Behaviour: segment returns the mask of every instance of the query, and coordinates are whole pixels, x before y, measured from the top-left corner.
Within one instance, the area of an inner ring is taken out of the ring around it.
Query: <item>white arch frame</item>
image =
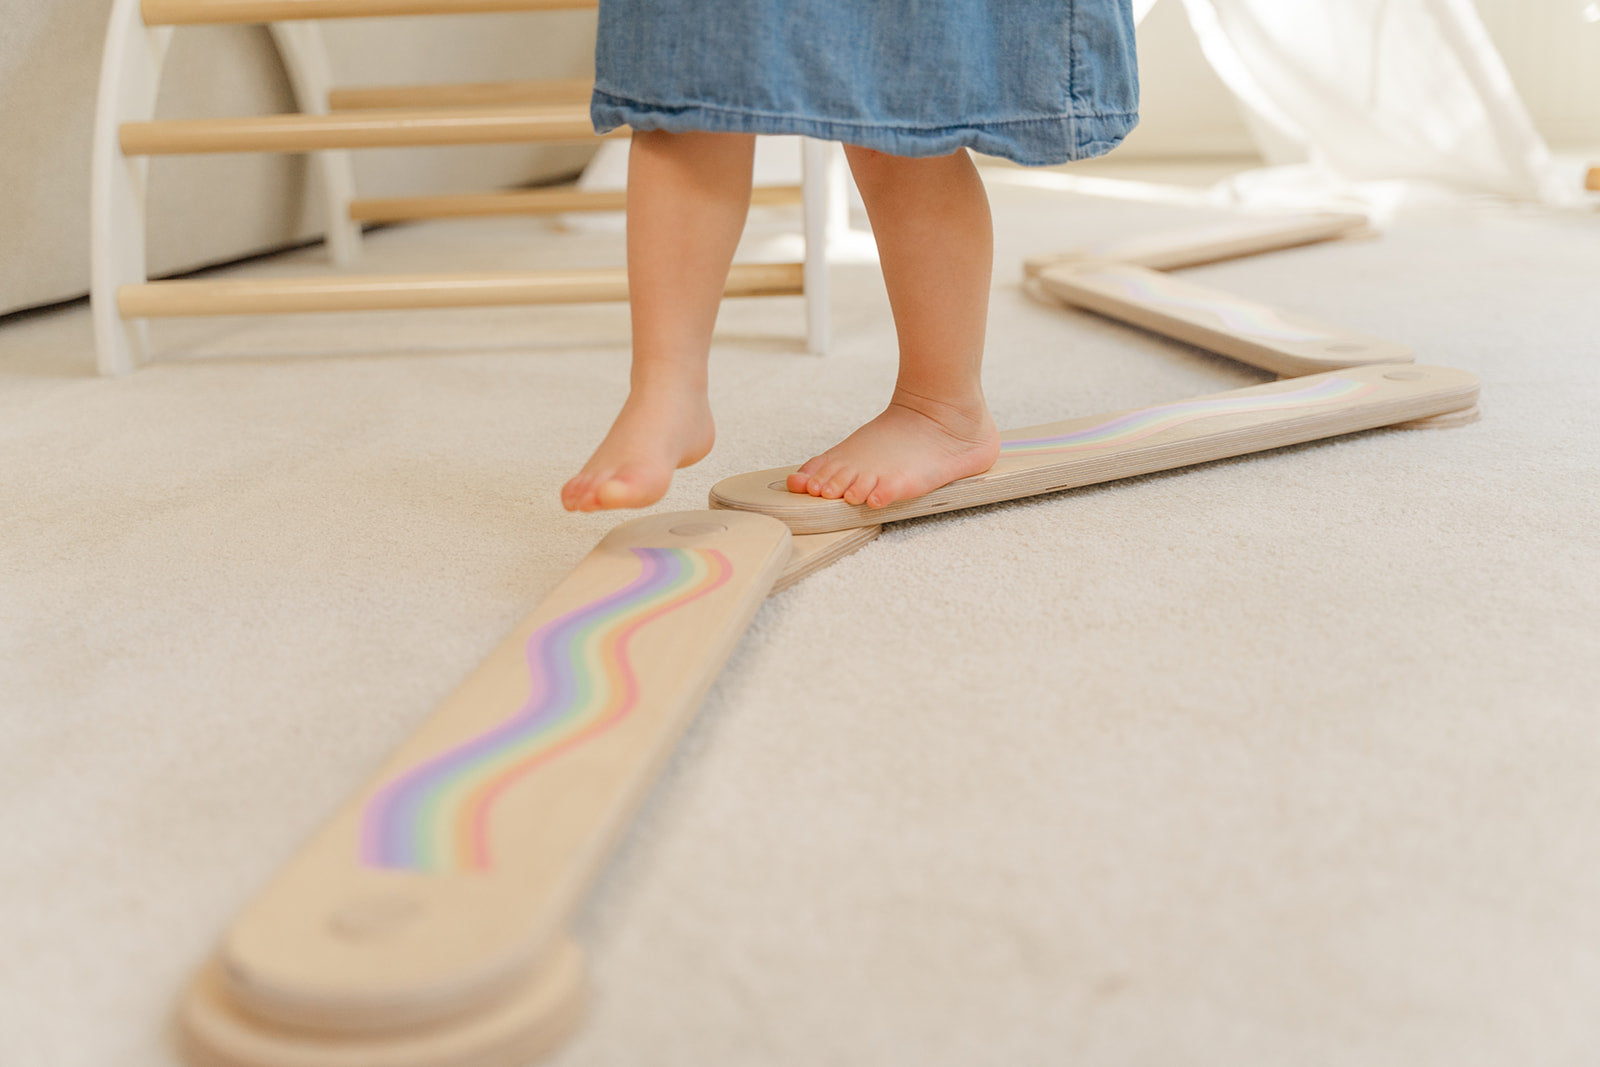
[[[98,368],[103,375],[129,374],[149,356],[147,322],[124,319],[117,308],[118,287],[146,282],[146,213],[149,159],[123,155],[118,135],[122,123],[152,119],[173,26],[146,27],[137,0],[113,0],[105,38],[92,139],[90,195],[91,265],[90,294]],[[282,22],[268,25],[301,112],[326,114],[331,75],[320,28],[309,22]],[[347,151],[313,152],[313,169],[325,219],[325,234],[331,258],[339,265],[350,265],[360,255],[360,227],[349,219],[349,204],[354,192],[353,168]]]

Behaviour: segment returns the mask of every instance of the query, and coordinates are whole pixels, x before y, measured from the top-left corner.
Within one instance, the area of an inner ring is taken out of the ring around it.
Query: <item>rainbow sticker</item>
[[[1001,448],[1001,458],[1090,451],[1125,444],[1198,419],[1221,415],[1307,407],[1364,396],[1376,389],[1375,385],[1337,377],[1333,377],[1295,390],[1245,396],[1228,396],[1175,403],[1133,412],[1087,428],[1053,436],[1006,441]]]
[[[1245,336],[1280,341],[1313,341],[1330,339],[1334,335],[1286,322],[1271,308],[1242,302],[1232,303],[1224,293],[1211,299],[1189,296],[1166,288],[1162,275],[1133,277],[1107,273],[1094,276],[1115,288],[1128,298],[1162,307],[1206,313],[1219,319],[1228,330]]]
[[[378,786],[362,811],[360,850],[362,861],[375,867],[433,873],[483,871],[491,867],[488,826],[495,804],[512,785],[540,765],[600,735],[626,718],[639,701],[638,685],[629,656],[629,642],[640,629],[723,586],[733,571],[727,557],[715,550],[671,548],[633,548],[642,568],[638,576],[623,588],[549,622],[531,634],[524,648],[532,689],[521,709],[486,731]]]

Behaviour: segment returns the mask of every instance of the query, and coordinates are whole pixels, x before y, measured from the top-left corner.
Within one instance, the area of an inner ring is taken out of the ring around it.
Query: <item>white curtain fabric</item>
[[[1470,0],[1182,0],[1206,58],[1243,106],[1265,159],[1271,164],[1306,162],[1320,175],[1350,183],[1424,181],[1465,191],[1549,201],[1565,198],[1548,152]],[[1142,18],[1157,0],[1135,0],[1135,17]]]

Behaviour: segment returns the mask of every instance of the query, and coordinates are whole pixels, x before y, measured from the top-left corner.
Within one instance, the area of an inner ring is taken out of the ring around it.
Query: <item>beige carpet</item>
[[[577,923],[592,962],[593,1010],[558,1067],[1059,1064],[1580,1065],[1600,1053],[1600,445],[1600,217],[1480,208],[1405,222],[1383,237],[1198,269],[1191,277],[1415,345],[1420,357],[1482,377],[1484,419],[1450,431],[1383,431],[905,525],[765,605]],[[158,362],[123,380],[95,379],[82,307],[0,322],[0,919],[0,1063],[10,1067],[156,1067],[173,1063],[165,1024],[176,990],[246,898],[616,520],[561,513],[555,491],[602,433],[626,383],[626,309],[592,307],[158,323]],[[1257,372],[1090,317],[1030,303],[1016,286],[1022,256],[1209,217],[1204,211],[1019,187],[998,173],[992,188],[1000,235],[986,386],[1001,424],[1021,425],[1166,401],[1263,380]],[[723,316],[712,372],[721,439],[710,460],[681,474],[665,508],[697,508],[720,476],[804,459],[877,410],[892,380],[894,337],[875,265],[837,265],[836,352],[824,362],[803,355],[798,300],[733,302]],[[383,269],[617,262],[615,234],[489,222],[385,231],[369,241]],[[749,254],[779,254],[784,217],[757,224]],[[308,254],[250,270],[320,271]]]

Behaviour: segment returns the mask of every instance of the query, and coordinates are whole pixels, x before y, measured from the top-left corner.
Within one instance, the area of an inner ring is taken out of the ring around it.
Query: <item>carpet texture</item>
[[[765,604],[576,922],[592,966],[593,1008],[554,1066],[1079,1064],[1582,1065],[1600,1051],[1600,503],[1597,217],[1475,207],[1403,220],[1381,238],[1308,248],[1188,271],[1190,278],[1413,345],[1419,358],[1481,376],[1483,419],[1459,430],[1384,430],[907,524]],[[229,920],[294,849],[619,519],[563,514],[555,492],[603,433],[627,385],[627,309],[593,306],[156,323],[157,362],[122,380],[95,379],[87,313],[81,306],[0,323],[0,804],[8,836],[0,872],[0,1063],[12,1067],[164,1067],[174,1062],[166,1024],[177,991]],[[1018,287],[1022,257],[1207,219],[1217,212],[1031,188],[992,173],[998,248],[985,387],[1002,427],[1170,401],[1265,380],[1260,372],[1087,315],[1032,303]],[[730,301],[721,319],[711,375],[720,439],[710,459],[680,474],[662,510],[698,508],[721,476],[804,460],[877,411],[893,381],[895,337],[875,264],[837,263],[834,354],[805,356],[799,300]],[[592,265],[621,259],[615,231],[487,220],[369,234],[375,269]],[[754,221],[745,255],[791,255],[793,218],[774,212]],[[251,273],[320,273],[314,254],[245,267]]]

